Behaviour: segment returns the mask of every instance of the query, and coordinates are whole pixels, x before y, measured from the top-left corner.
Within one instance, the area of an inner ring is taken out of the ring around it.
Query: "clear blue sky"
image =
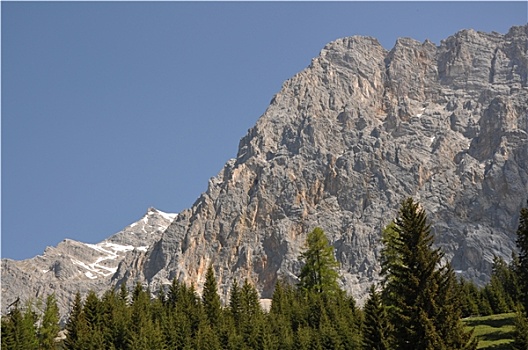
[[[69,238],[91,243],[100,241],[140,218],[150,206],[169,212],[178,212],[191,206],[207,186],[208,179],[218,173],[228,159],[235,157],[239,141],[265,110],[273,95],[279,91],[283,82],[306,67],[328,42],[344,36],[366,35],[375,37],[389,50],[398,37],[407,36],[422,41],[428,38],[435,43],[464,28],[505,33],[513,25],[527,24],[527,2],[302,2],[206,2],[2,2],[1,6],[2,99],[1,112],[2,198],[2,257],[21,259],[41,254],[45,247]]]

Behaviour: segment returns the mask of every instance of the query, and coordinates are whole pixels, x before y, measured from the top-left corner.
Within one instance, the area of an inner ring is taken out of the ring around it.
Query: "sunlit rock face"
[[[322,227],[331,241],[340,265],[342,287],[361,301],[372,283],[379,282],[380,232],[395,216],[402,200],[410,196],[421,202],[429,217],[436,240],[457,272],[480,283],[488,281],[494,254],[509,260],[514,247],[519,211],[528,198],[528,26],[514,27],[505,35],[464,30],[437,45],[402,37],[389,52],[375,38],[354,36],[329,42],[307,68],[285,82],[255,126],[241,140],[236,158],[227,163],[192,207],[174,216],[155,215],[155,224],[149,218],[138,221],[150,227],[142,238],[126,233],[136,228],[131,226],[94,247],[71,241],[63,242],[43,255],[23,262],[2,260],[2,289],[11,299],[17,291],[30,289],[29,295],[61,290],[69,298],[61,303],[67,305],[76,289],[105,288],[125,282],[129,285],[139,282],[150,286],[152,291],[176,278],[201,290],[208,264],[214,265],[222,298],[227,298],[231,282],[248,278],[257,286],[264,299],[271,296],[277,277],[294,283],[301,266],[298,257],[304,246],[306,234],[317,226]],[[63,246],[68,246],[70,253],[39,262]]]
[[[510,260],[519,211],[528,197],[528,86],[527,26],[513,28],[505,35],[464,30],[436,45],[428,41],[422,43],[409,38],[400,38],[389,52],[375,38],[354,36],[329,43],[305,70],[285,82],[257,123],[241,141],[236,159],[229,161],[191,208],[182,212],[147,253],[144,271],[146,280],[154,284],[166,283],[175,277],[201,287],[207,264],[214,264],[224,297],[234,278],[253,280],[265,298],[270,297],[277,277],[294,282],[300,268],[298,257],[308,232],[316,226],[322,227],[329,236],[340,264],[343,288],[361,300],[369,285],[379,280],[380,232],[396,215],[401,200],[410,196],[421,202],[429,215],[437,241],[456,271],[481,283],[488,281],[493,255]]]
[[[45,299],[48,294],[55,293],[62,318],[62,323],[66,320],[65,316],[69,311],[75,295],[77,291],[84,295],[90,290],[103,292],[116,285],[116,278],[138,275],[132,269],[127,273],[120,267],[124,264],[128,267],[130,261],[141,261],[150,246],[160,238],[162,233],[178,215],[164,213],[150,207],[144,217],[103,241],[96,244],[84,243],[69,239],[65,239],[55,247],[47,247],[43,254],[30,259],[19,261],[8,259],[2,259],[2,313],[6,312],[9,305],[19,297],[23,301]]]

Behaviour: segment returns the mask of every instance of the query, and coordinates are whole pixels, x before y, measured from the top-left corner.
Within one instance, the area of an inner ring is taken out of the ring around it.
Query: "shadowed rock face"
[[[297,258],[304,245],[306,234],[316,226],[322,227],[330,238],[341,266],[343,288],[361,300],[372,283],[378,280],[381,229],[393,219],[403,199],[411,195],[423,204],[432,223],[437,242],[458,272],[478,282],[488,281],[493,254],[509,259],[514,248],[518,214],[528,195],[528,26],[514,27],[505,35],[464,30],[436,45],[407,38],[399,39],[391,51],[387,51],[374,38],[353,36],[329,43],[306,69],[285,82],[257,123],[240,142],[237,158],[229,161],[191,208],[180,213],[167,229],[153,240],[147,251],[124,258],[111,278],[113,283],[142,281],[154,290],[176,277],[201,289],[208,263],[215,267],[221,295],[226,298],[232,280],[250,278],[266,298],[270,298],[277,277],[294,282],[301,266]],[[10,270],[1,273],[15,275],[23,262],[10,262]]]

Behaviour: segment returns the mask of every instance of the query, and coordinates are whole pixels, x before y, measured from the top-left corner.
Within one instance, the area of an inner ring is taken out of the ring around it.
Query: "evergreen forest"
[[[371,286],[367,300],[362,308],[339,287],[338,263],[335,259],[333,249],[322,228],[316,228],[307,235],[306,246],[299,259],[303,264],[295,285],[277,281],[269,310],[263,309],[258,292],[250,280],[236,281],[230,286],[229,300],[221,303],[213,267],[208,266],[203,293],[199,295],[192,284],[187,286],[175,279],[168,288],[152,291],[138,283],[133,290],[126,290],[125,284],[108,290],[100,296],[91,290],[84,298],[76,292],[66,325],[59,324],[59,312],[55,295],[50,295],[44,300],[13,304],[1,321],[1,347],[6,350],[59,349],[83,350],[222,349],[295,349],[434,350],[477,349],[477,340],[461,320],[470,316],[515,312],[515,337],[510,349],[528,350],[528,208],[521,209],[516,241],[518,250],[509,263],[496,256],[490,283],[480,288],[472,282],[458,278],[440,249],[434,247],[434,237],[425,212],[420,204],[409,198],[402,202],[397,218],[385,227],[382,236],[381,283]]]

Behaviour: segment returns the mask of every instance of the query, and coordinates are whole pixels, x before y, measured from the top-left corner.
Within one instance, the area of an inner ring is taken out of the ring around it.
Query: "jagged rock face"
[[[113,284],[142,282],[150,285],[152,291],[176,278],[201,290],[209,263],[215,267],[221,295],[226,299],[232,280],[247,278],[254,282],[265,299],[271,296],[277,277],[293,282],[301,267],[298,257],[304,246],[306,234],[318,225],[324,229],[332,243],[341,266],[342,287],[361,301],[370,285],[379,279],[380,232],[395,216],[402,200],[410,196],[421,202],[428,213],[437,242],[459,273],[478,282],[488,281],[493,254],[509,259],[513,250],[519,210],[528,197],[528,29],[528,25],[513,28],[505,35],[464,30],[436,45],[407,38],[399,39],[392,51],[387,51],[374,38],[354,36],[329,43],[306,69],[287,81],[258,122],[241,141],[236,159],[229,161],[191,208],[183,211],[173,220],[163,221],[144,237],[128,234],[133,225],[94,248],[70,240],[46,251],[44,256],[20,262],[2,260],[2,291],[10,296],[29,289],[28,295],[41,295],[55,290],[70,300],[75,289],[106,288]],[[111,243],[137,247],[115,259]],[[85,262],[86,266],[76,265],[73,259]],[[67,246],[68,254],[60,253]]]
[[[375,39],[367,37],[348,37],[328,44],[310,66],[286,82],[257,123],[240,142],[237,158],[230,161],[191,208],[182,212],[147,254],[143,276],[152,284],[168,283],[174,277],[201,287],[207,265],[215,265],[221,291],[226,296],[232,280],[247,278],[255,281],[264,298],[271,296],[277,276],[293,281],[300,270],[298,256],[303,247],[306,234],[316,226],[323,227],[331,240],[340,263],[343,287],[361,300],[370,284],[379,279],[380,230],[394,218],[403,199],[411,195],[423,204],[429,215],[437,241],[456,271],[481,283],[488,279],[493,254],[510,259],[519,212],[528,195],[528,64],[527,46],[528,26],[512,28],[506,35],[465,30],[443,41],[440,46],[407,38],[399,39],[392,51],[386,51]]]
[[[103,292],[117,283],[116,279],[133,275],[133,271],[123,272],[122,266],[129,266],[131,261],[141,261],[150,245],[160,239],[162,233],[175,218],[176,214],[169,214],[150,208],[143,218],[98,244],[89,244],[67,239],[63,240],[55,247],[48,247],[43,254],[34,258],[22,261],[16,261],[9,259],[2,259],[2,313],[6,312],[7,306],[19,297],[22,301],[44,299],[48,295],[55,292],[63,323],[69,311],[76,292],[86,293],[90,290]]]

